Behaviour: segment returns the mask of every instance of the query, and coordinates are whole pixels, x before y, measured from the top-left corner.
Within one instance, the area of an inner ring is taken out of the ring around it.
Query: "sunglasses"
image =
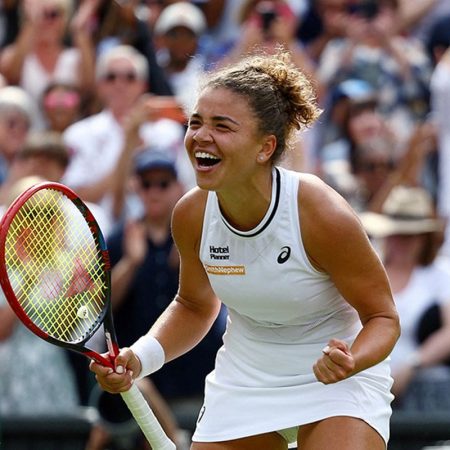
[[[106,73],[103,78],[106,82],[112,83],[118,80],[119,79],[123,81],[125,81],[129,83],[135,82],[137,79],[137,75],[136,73],[132,71],[126,72],[115,72],[111,71]]]
[[[55,20],[59,18],[63,15],[63,12],[59,9],[55,9],[57,8],[53,9],[47,9],[43,11],[43,18],[47,20]]]
[[[53,108],[60,107],[71,108],[79,105],[80,101],[80,97],[78,93],[74,92],[51,92],[45,97],[44,102],[44,106],[48,108]]]
[[[21,118],[15,117],[9,117],[2,120],[7,129],[12,131],[15,130],[21,132],[26,132],[29,130],[30,126],[29,122],[26,120]]]
[[[166,190],[170,187],[173,182],[173,180],[164,180],[152,181],[143,179],[140,183],[143,190],[149,190],[153,188],[157,188],[159,190]]]

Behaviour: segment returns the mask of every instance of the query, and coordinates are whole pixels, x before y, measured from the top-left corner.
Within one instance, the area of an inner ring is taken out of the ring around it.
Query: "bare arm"
[[[348,377],[380,362],[389,355],[399,336],[399,322],[386,273],[379,259],[371,245],[357,217],[342,197],[315,177],[306,175],[300,189],[299,198],[302,214],[302,235],[308,255],[316,268],[329,274],[342,296],[358,313],[363,327],[349,349],[344,342],[336,340],[329,341],[330,349],[319,359],[314,368],[317,378],[324,383],[332,383]]]
[[[34,25],[28,22],[26,22],[21,28],[19,35],[14,43],[6,47],[0,55],[0,71],[6,78],[10,84],[19,84],[23,66],[26,55],[31,51],[33,39],[35,34]]]
[[[187,194],[176,207],[173,216],[172,231],[174,239],[180,254],[180,277],[179,290],[174,300],[149,332],[160,342],[164,349],[167,362],[185,353],[199,343],[210,329],[220,310],[220,302],[212,289],[203,266],[198,256],[199,250],[204,203],[206,194],[198,189]]]
[[[399,3],[400,18],[399,19],[398,28],[399,32],[407,31],[414,27],[419,21],[435,7],[437,3],[436,0],[416,0],[412,1],[404,0],[400,0]]]
[[[220,302],[213,291],[198,255],[201,235],[203,213],[206,197],[206,192],[195,189],[184,196],[175,207],[172,224],[174,240],[180,253],[180,278],[179,289],[175,298],[147,333],[157,339],[164,351],[165,361],[170,361],[187,352],[202,340],[212,326],[220,311]],[[129,389],[133,378],[139,376],[141,369],[141,363],[131,349],[122,349],[116,360],[116,367],[121,366],[126,368],[115,373],[110,369],[92,362],[90,366],[102,388],[110,392],[122,392]]]
[[[417,125],[409,140],[408,146],[398,165],[388,177],[374,195],[367,205],[367,210],[381,213],[383,204],[393,188],[401,184],[415,186],[421,184],[421,177],[426,161],[427,155],[437,150],[436,135],[436,130],[434,126],[431,122],[425,122]]]
[[[85,91],[92,92],[94,88],[95,80],[95,53],[94,44],[91,33],[90,26],[91,17],[95,12],[98,0],[84,0],[78,7],[77,11],[70,23],[70,28],[74,45],[80,51],[80,61],[78,69],[78,78],[80,88]]]

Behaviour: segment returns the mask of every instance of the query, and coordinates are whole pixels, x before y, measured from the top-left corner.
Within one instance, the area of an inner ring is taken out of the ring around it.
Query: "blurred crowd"
[[[290,51],[293,62],[313,80],[323,113],[317,124],[301,134],[282,164],[289,169],[314,173],[345,197],[358,214],[386,267],[401,319],[402,336],[391,357],[396,409],[420,411],[443,410],[450,408],[450,159],[450,1],[437,0],[0,0],[0,204],[3,211],[20,191],[39,180],[59,181],[74,189],[91,206],[111,249],[114,312],[120,345],[127,346],[144,333],[171,300],[177,289],[178,259],[170,233],[171,210],[182,194],[195,185],[195,177],[183,145],[184,130],[202,75],[212,67],[233,63],[246,54],[261,51],[270,52],[281,46]],[[92,402],[93,383],[85,360],[46,345],[27,353],[29,334],[20,326],[4,300],[0,298],[0,356],[11,359],[19,347],[27,364],[18,376],[9,363],[0,366],[0,415],[23,414],[32,406],[34,413],[61,412]],[[204,376],[211,370],[225,325],[222,314],[202,345],[145,380],[142,386],[169,434],[180,441],[179,411],[200,407]],[[101,425],[92,434],[87,450],[101,450],[112,437]],[[27,381],[37,369],[41,388]],[[18,377],[29,389],[17,388]]]

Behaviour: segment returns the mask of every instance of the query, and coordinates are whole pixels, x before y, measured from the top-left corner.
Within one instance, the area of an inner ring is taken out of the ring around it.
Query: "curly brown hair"
[[[239,62],[209,73],[204,80],[201,89],[212,88],[223,88],[228,89],[246,98],[257,120],[259,131],[263,134],[273,134],[277,140],[277,146],[272,157],[272,161],[277,161],[291,145],[295,135],[295,131],[309,127],[321,115],[321,110],[317,104],[316,93],[310,80],[292,61],[289,53],[280,47],[274,54],[260,52],[242,58]]]

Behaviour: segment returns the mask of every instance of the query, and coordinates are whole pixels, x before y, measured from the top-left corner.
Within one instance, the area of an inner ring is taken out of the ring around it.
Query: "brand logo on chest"
[[[223,246],[225,247],[209,245],[210,258],[213,260],[228,260],[230,259],[230,255],[229,246]]]
[[[291,249],[289,246],[285,246],[281,248],[281,251],[279,255],[278,254],[277,262],[280,264],[284,264],[290,257],[291,253]]]
[[[219,246],[209,245],[209,255],[210,259],[217,263],[213,265],[205,264],[206,272],[213,275],[245,275],[246,273],[245,266],[241,265],[228,265],[230,260],[230,250],[228,245],[224,246]],[[228,264],[225,264],[227,260]]]

